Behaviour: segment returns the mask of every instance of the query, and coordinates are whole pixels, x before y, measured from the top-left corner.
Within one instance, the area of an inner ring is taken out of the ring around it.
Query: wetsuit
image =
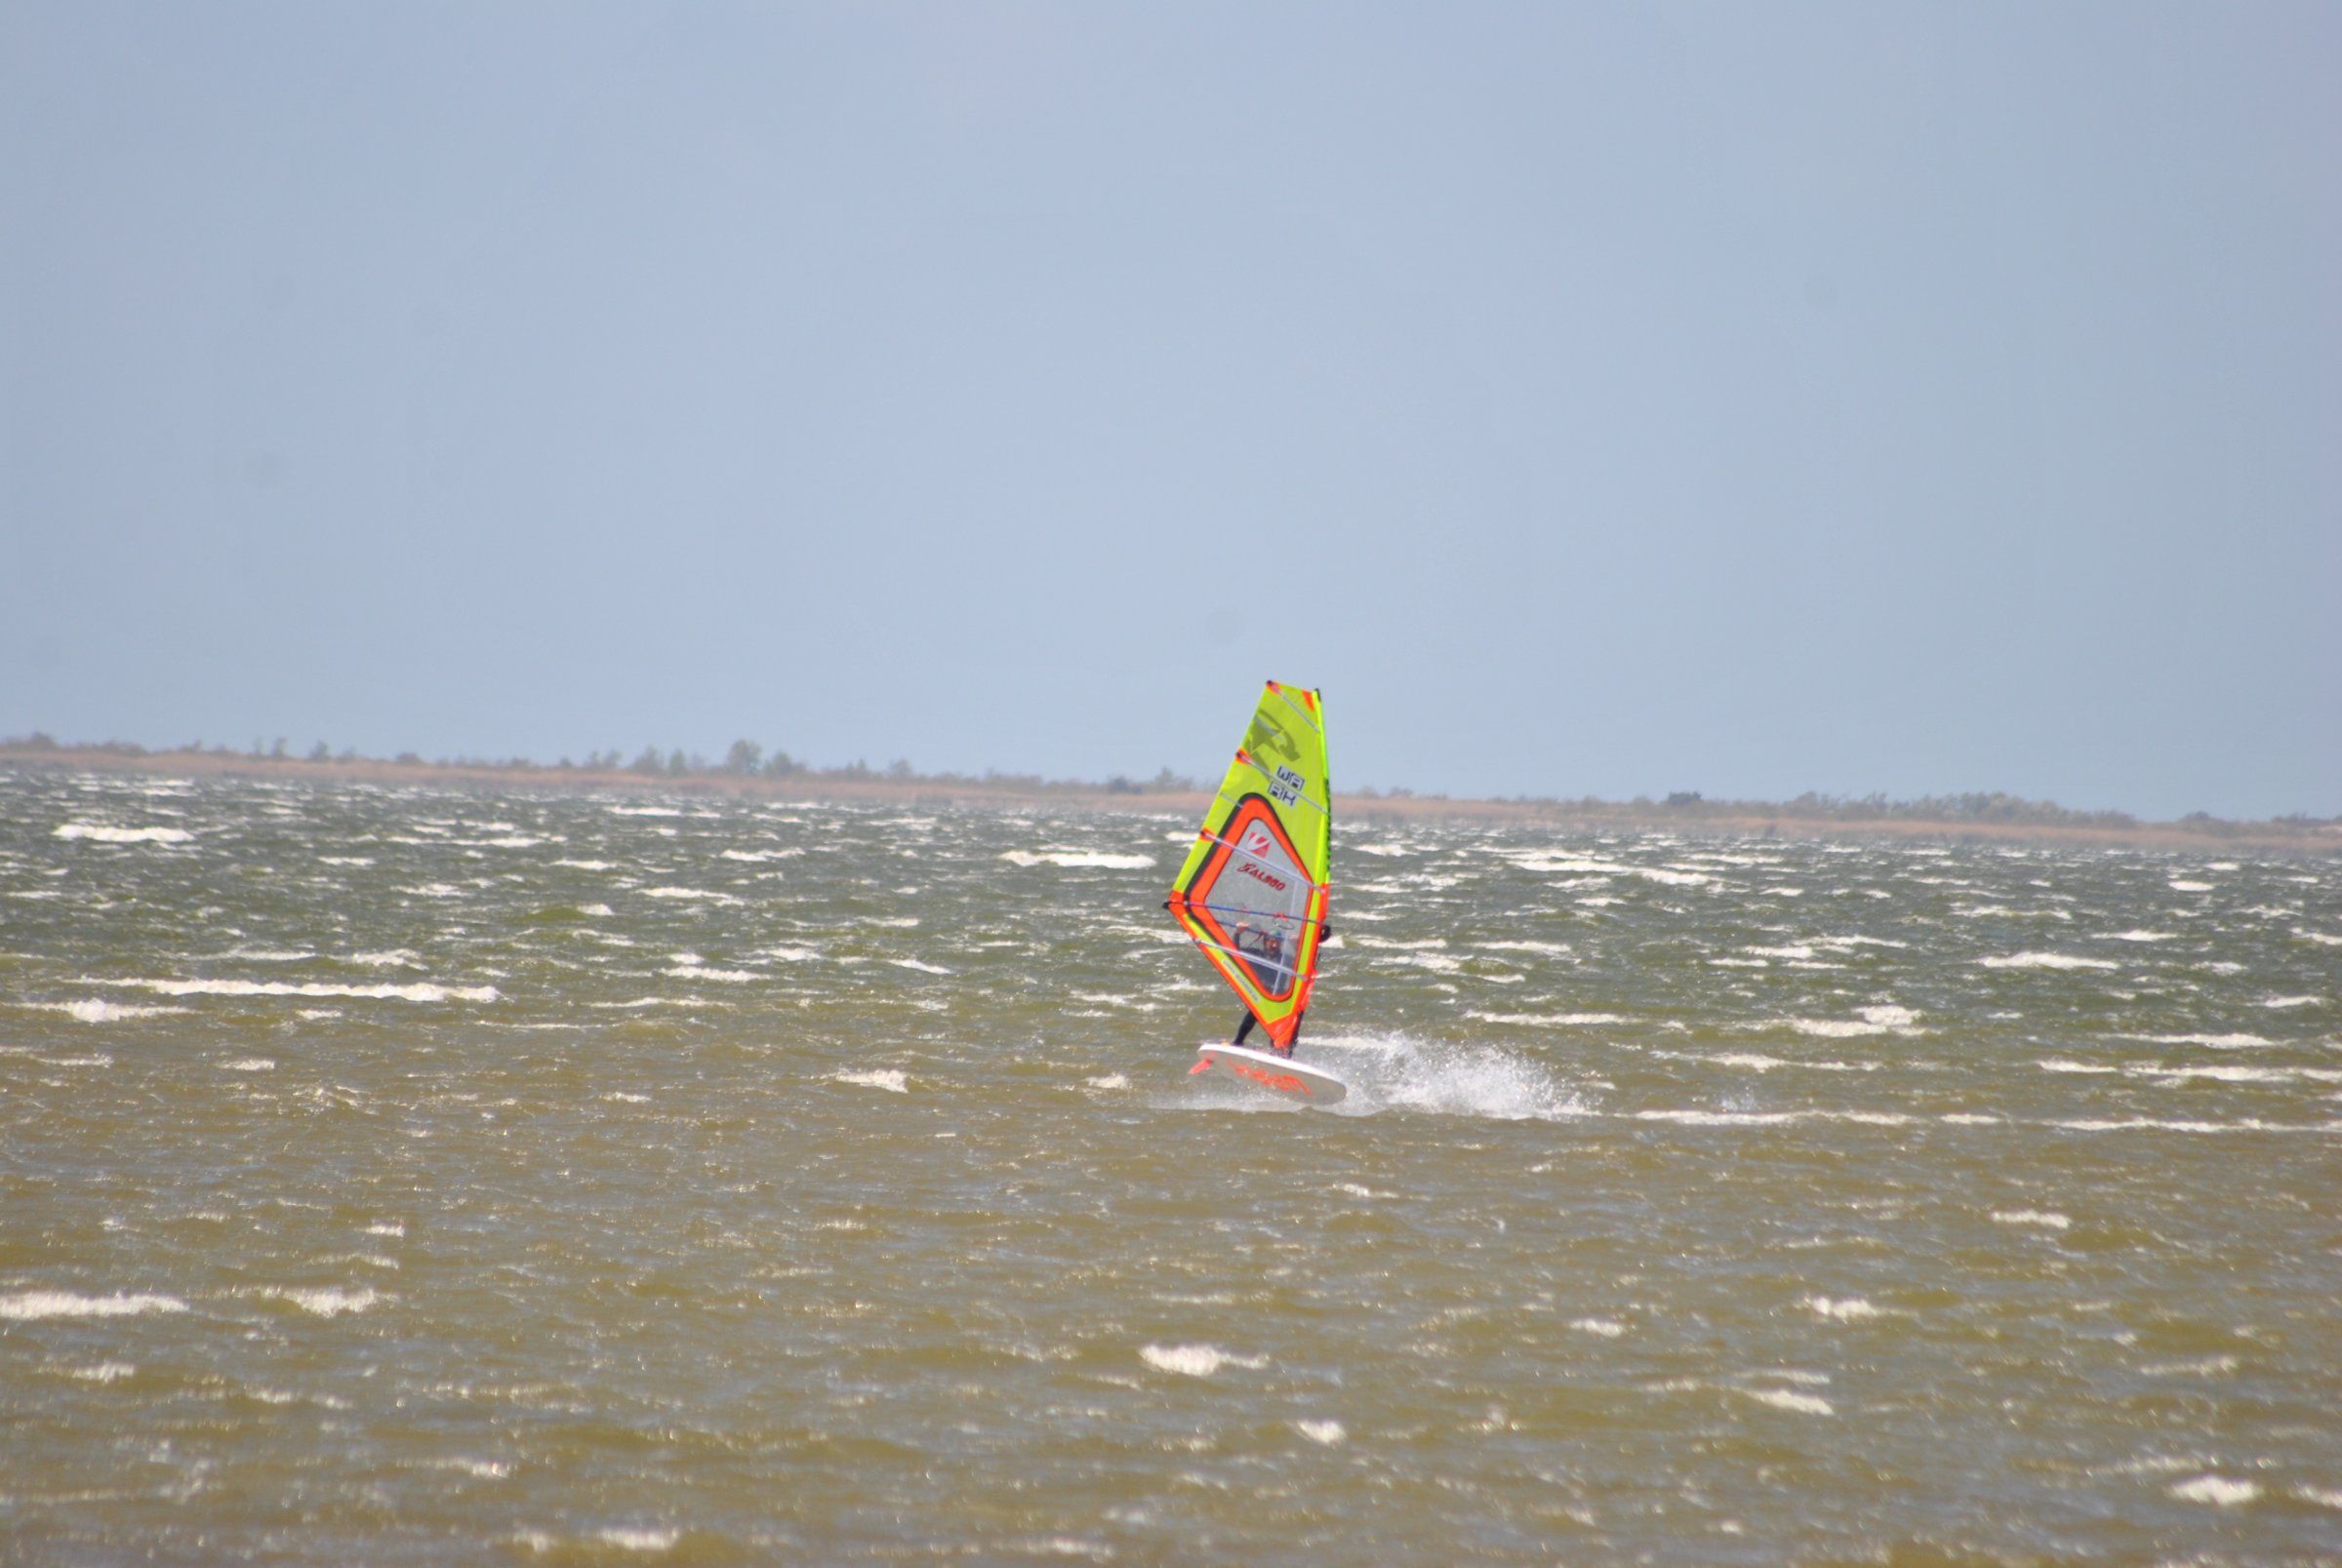
[[[1294,1029],[1286,1044],[1280,1047],[1272,1042],[1271,1049],[1274,1054],[1288,1058],[1292,1056],[1299,1037],[1301,1022],[1305,1015],[1296,1015]],[[1237,1046],[1242,1046],[1258,1021],[1248,1008],[1232,1043]]]
[[[1277,1055],[1290,1059],[1297,1044],[1305,1013],[1295,1016],[1293,1030],[1286,1043],[1280,1047],[1272,1043],[1271,1049]],[[1241,1047],[1258,1022],[1256,1017],[1248,1008],[1232,1043]],[[1319,938],[1321,943],[1332,935],[1331,925],[1320,925]],[[1282,944],[1276,944],[1272,951],[1274,960],[1282,960]],[[1242,939],[1239,935],[1238,940],[1240,954],[1243,950]]]

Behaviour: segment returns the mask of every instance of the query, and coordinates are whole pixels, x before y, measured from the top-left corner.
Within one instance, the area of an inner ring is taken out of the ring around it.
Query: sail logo
[[[1266,831],[1256,828],[1248,834],[1243,847],[1246,854],[1256,857],[1265,857],[1273,849],[1273,842]]]
[[[1299,755],[1299,749],[1287,732],[1264,710],[1256,713],[1245,739],[1244,749],[1257,756],[1267,751],[1291,759]]]
[[[1297,803],[1306,785],[1306,780],[1290,768],[1280,764],[1270,786],[1270,794],[1281,804],[1289,806]]]
[[[1247,863],[1239,866],[1242,871],[1280,893],[1288,891],[1288,882],[1254,864]]]

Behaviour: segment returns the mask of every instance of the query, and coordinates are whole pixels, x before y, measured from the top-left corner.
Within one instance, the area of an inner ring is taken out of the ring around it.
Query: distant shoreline
[[[0,768],[125,773],[528,790],[551,793],[675,793],[918,806],[1038,806],[1086,811],[1201,817],[1209,791],[1153,784],[1061,783],[1020,778],[894,777],[851,770],[801,770],[777,775],[714,770],[675,775],[610,767],[257,755],[220,750],[144,751],[130,747],[0,743]],[[1678,803],[1474,799],[1379,793],[1341,795],[1338,817],[1357,822],[1467,821],[1585,830],[1660,830],[1714,837],[1977,842],[2342,857],[2342,821],[2239,822],[2203,818],[2162,823],[2089,820],[2037,822],[1864,813],[1864,802],[1763,804],[1687,799]]]

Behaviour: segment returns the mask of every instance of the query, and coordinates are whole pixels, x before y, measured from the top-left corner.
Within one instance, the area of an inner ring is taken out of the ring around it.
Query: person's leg
[[[1257,1021],[1248,1008],[1232,1043],[1238,1046],[1242,1045],[1252,1030]]]
[[[1299,1040],[1302,1023],[1306,1017],[1306,1013],[1296,1015],[1293,1029],[1285,1044],[1278,1049],[1278,1054],[1288,1058],[1292,1057]]]

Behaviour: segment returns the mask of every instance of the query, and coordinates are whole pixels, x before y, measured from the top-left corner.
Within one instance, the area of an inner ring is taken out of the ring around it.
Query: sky
[[[2342,7],[2185,3],[1729,5],[295,3],[13,0],[0,7],[0,734],[538,759],[755,742],[824,765],[1217,777],[1265,677],[1324,689],[1335,786],[1603,798],[2001,791],[2156,817],[2342,812]]]

